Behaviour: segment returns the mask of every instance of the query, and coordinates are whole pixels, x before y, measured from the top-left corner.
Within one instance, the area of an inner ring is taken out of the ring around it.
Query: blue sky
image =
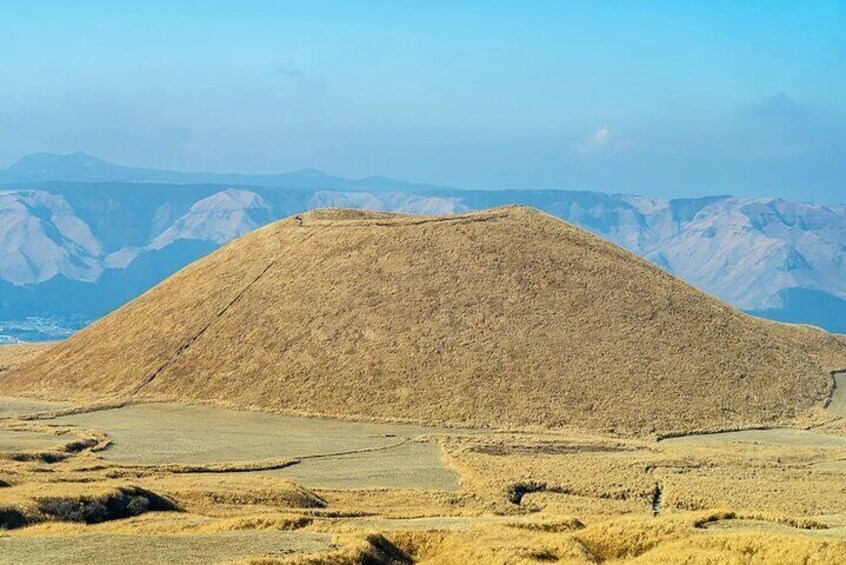
[[[191,170],[273,172],[312,167],[345,176],[379,175],[472,188],[559,188],[641,193],[663,197],[721,193],[778,196],[830,202],[846,202],[846,1],[732,2],[529,2],[275,2],[254,0],[161,2],[39,1],[5,0],[0,6],[0,167],[32,151],[85,151],[123,164]]]

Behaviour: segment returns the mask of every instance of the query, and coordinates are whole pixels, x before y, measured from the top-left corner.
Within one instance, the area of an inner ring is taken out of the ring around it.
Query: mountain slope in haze
[[[754,319],[685,284],[638,257],[587,232],[530,208],[508,207],[455,216],[412,216],[345,210],[318,211],[287,219],[250,233],[188,267],[134,301],[52,348],[46,355],[0,379],[0,393],[22,393],[82,401],[127,398],[223,403],[241,407],[363,418],[399,419],[468,425],[578,427],[642,434],[767,424],[808,416],[831,392],[830,366],[770,322]],[[825,342],[826,359],[846,359],[836,344]]]
[[[645,249],[643,255],[660,254],[660,262],[684,279],[743,308],[765,308],[781,305],[780,292],[785,289],[817,288],[836,296],[846,297],[846,207],[790,202],[778,199],[727,199],[708,206],[695,215],[676,236],[653,249]]]
[[[18,321],[24,329],[34,323],[40,326],[44,320],[51,322],[42,332],[0,330],[0,334],[14,336],[27,341],[37,341],[64,338],[70,330],[74,330],[92,319],[103,316],[140,295],[186,265],[214,251],[218,246],[212,242],[196,240],[178,240],[160,250],[153,249],[141,255],[124,268],[112,268],[104,270],[96,281],[90,282],[70,279],[60,275],[39,284],[18,286],[0,281],[0,310],[5,320]],[[29,323],[28,318],[38,318]]]
[[[96,258],[102,253],[100,243],[92,234],[87,224],[78,218],[68,203],[60,196],[40,191],[24,191],[15,193],[0,193],[0,249],[2,253],[0,264],[0,278],[8,281],[35,283],[42,282],[60,274],[80,280],[95,280],[103,269]]]
[[[167,229],[154,238],[148,246],[154,249],[160,249],[178,240],[191,240],[208,241],[220,245],[266,224],[273,220],[272,207],[259,195],[251,191],[230,189],[219,192],[192,205],[186,214],[179,218]]]

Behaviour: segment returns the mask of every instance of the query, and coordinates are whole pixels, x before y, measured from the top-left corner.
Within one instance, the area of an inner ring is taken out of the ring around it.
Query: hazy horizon
[[[795,197],[776,196],[767,194],[751,195],[738,195],[730,192],[716,193],[696,193],[659,196],[646,192],[634,192],[576,189],[557,187],[467,187],[423,182],[415,179],[390,177],[377,174],[358,177],[346,177],[331,171],[314,168],[307,168],[272,171],[257,173],[232,170],[221,170],[217,171],[203,170],[161,169],[134,163],[122,163],[106,160],[82,150],[69,153],[36,152],[25,155],[7,164],[0,163],[0,171],[11,168],[23,159],[40,155],[49,155],[61,157],[70,157],[81,155],[103,161],[110,165],[132,169],[142,169],[161,172],[170,172],[178,174],[195,175],[245,176],[281,175],[312,172],[347,180],[360,181],[380,178],[401,183],[446,190],[488,192],[527,191],[582,192],[602,193],[614,196],[641,196],[658,200],[691,199],[710,197],[721,197],[747,199],[782,199],[795,202],[801,202],[826,206],[839,206],[846,205],[846,194],[834,194],[827,200],[806,198],[799,195]],[[16,182],[12,182],[6,189],[13,189]],[[60,182],[75,182],[56,178]],[[201,185],[212,181],[202,180]],[[156,183],[169,181],[148,181]],[[5,188],[0,184],[0,192]],[[250,186],[248,181],[244,186]]]
[[[159,0],[128,8],[105,2],[6,2],[0,8],[6,47],[0,54],[0,161],[5,167],[28,153],[81,151],[121,165],[172,170],[265,174],[312,168],[345,177],[379,176],[472,189],[559,189],[642,194],[664,198],[723,194],[776,197],[831,203],[842,202],[846,189],[846,41],[846,8],[842,2],[713,2],[705,6],[653,3],[528,2],[513,6],[475,3],[409,5],[337,2],[290,4],[248,0],[238,4],[185,2],[175,7]]]

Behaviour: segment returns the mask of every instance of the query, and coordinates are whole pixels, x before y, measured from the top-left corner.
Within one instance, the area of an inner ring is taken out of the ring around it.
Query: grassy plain
[[[238,411],[210,407],[154,403],[130,406],[56,418],[53,422],[91,427],[106,431],[112,440],[112,446],[103,456],[116,461],[154,464],[177,463],[211,463],[278,458],[308,458],[339,453],[388,448],[408,439],[442,431],[437,428],[410,425],[354,422],[317,418],[292,417],[270,413]]]
[[[36,451],[47,450],[56,446],[62,443],[56,436],[48,433],[21,431],[12,431],[0,429],[0,452]]]
[[[45,557],[52,563],[67,565],[138,565],[180,563],[186,565],[206,565],[229,562],[250,556],[282,558],[302,553],[312,553],[331,550],[333,546],[330,534],[298,532],[223,532],[210,534],[176,535],[91,534],[77,535],[16,537],[0,540],[0,562],[21,565],[44,565]]]
[[[0,418],[15,415],[26,415],[59,409],[68,405],[66,403],[45,401],[41,400],[16,398],[10,397],[0,397]]]
[[[3,420],[7,438],[38,425],[41,434],[57,433],[53,447],[72,440],[69,429],[81,437],[97,432],[116,442],[101,451],[85,448],[51,461],[43,446],[20,443],[0,457],[0,515],[9,529],[0,538],[0,562],[38,563],[46,554],[65,563],[237,563],[241,564],[366,563],[574,563],[743,564],[842,563],[846,556],[846,514],[841,503],[846,493],[846,468],[836,464],[846,459],[846,444],[834,418],[829,429],[731,432],[658,441],[579,432],[470,430],[294,418],[271,414],[156,403],[33,421]],[[316,453],[329,456],[301,460],[279,470],[246,472],[188,472],[176,466],[218,463],[231,447],[237,451],[229,460],[260,460]],[[179,455],[181,431],[202,446]],[[335,456],[330,451],[348,445],[377,451]],[[135,441],[133,433],[155,437],[153,442]],[[229,420],[230,430],[217,429]]]
[[[444,491],[456,491],[459,487],[458,475],[443,464],[441,451],[437,445],[430,442],[412,441],[385,450],[303,460],[298,464],[267,472],[281,476],[307,487],[326,489],[434,489]]]

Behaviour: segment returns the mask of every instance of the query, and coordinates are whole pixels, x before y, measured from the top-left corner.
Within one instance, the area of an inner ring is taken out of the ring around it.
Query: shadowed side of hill
[[[0,378],[0,392],[28,391],[45,396],[89,400],[128,396],[196,402],[212,401],[241,407],[355,417],[473,425],[556,427],[564,425],[636,433],[715,429],[786,421],[804,415],[827,398],[832,386],[829,365],[846,358],[836,340],[812,350],[774,326],[738,312],[629,253],[582,230],[529,208],[509,207],[458,216],[422,217],[340,210],[318,211],[281,221],[251,233],[190,266],[22,368]]]

